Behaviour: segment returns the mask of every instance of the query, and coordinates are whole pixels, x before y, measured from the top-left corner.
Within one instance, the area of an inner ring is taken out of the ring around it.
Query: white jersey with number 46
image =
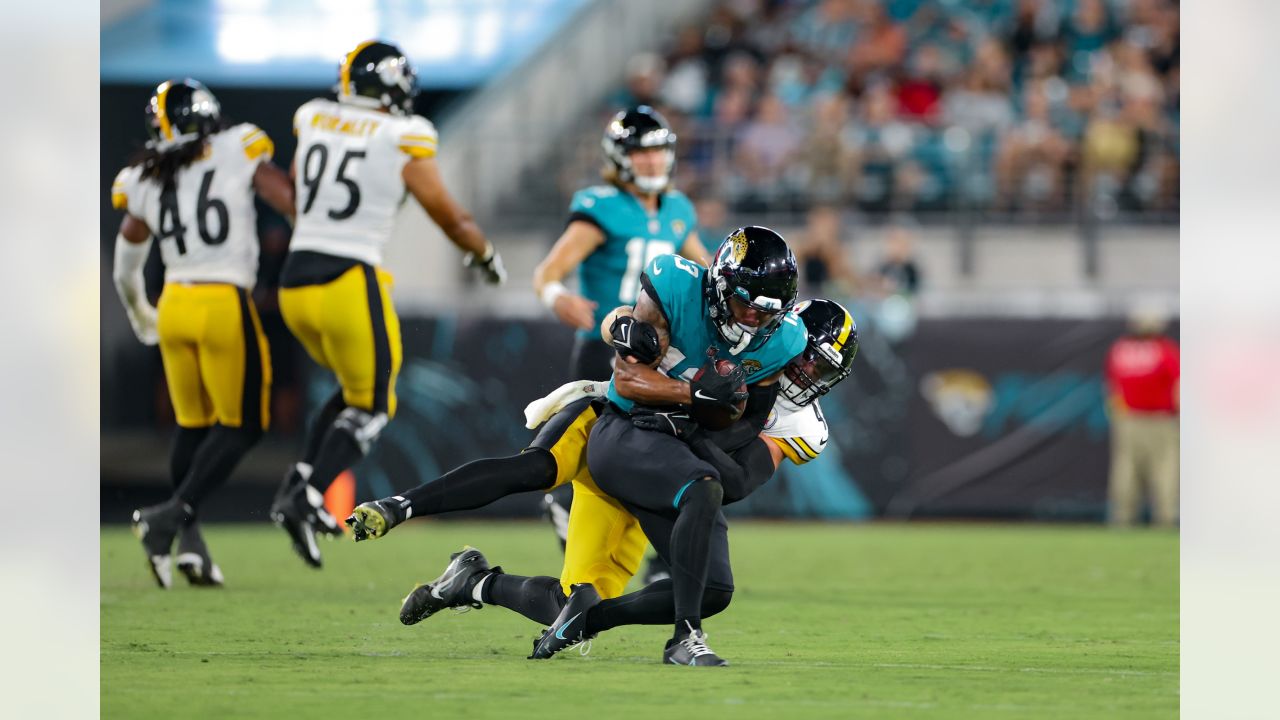
[[[204,155],[177,172],[171,187],[165,188],[157,180],[143,178],[141,165],[126,167],[117,175],[112,188],[112,205],[145,222],[157,240],[165,268],[165,282],[223,282],[250,289],[256,282],[259,252],[254,201],[253,177],[259,163],[269,161],[274,149],[270,138],[255,125],[243,123],[210,135]]]
[[[306,250],[359,260],[375,266],[381,264],[383,248],[392,235],[395,217],[407,194],[402,175],[405,164],[414,157],[434,157],[438,143],[434,126],[422,116],[400,116],[317,98],[304,104],[295,112],[294,127],[299,140],[295,159],[297,218],[290,249]]]

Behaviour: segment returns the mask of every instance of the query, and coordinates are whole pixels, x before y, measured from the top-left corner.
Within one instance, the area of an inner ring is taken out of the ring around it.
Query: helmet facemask
[[[819,346],[810,341],[802,353],[786,365],[779,380],[780,393],[784,398],[797,406],[803,407],[829,392],[832,388],[850,374],[852,357],[846,359],[827,342]],[[849,349],[856,355],[857,345]]]

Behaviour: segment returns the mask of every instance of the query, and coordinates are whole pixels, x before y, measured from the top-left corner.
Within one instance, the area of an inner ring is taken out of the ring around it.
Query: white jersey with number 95
[[[204,155],[177,171],[170,187],[164,187],[156,179],[143,178],[141,165],[126,166],[117,176],[112,188],[112,205],[145,222],[157,241],[165,268],[165,282],[223,282],[250,289],[256,282],[259,252],[254,201],[253,177],[259,163],[270,161],[274,149],[270,138],[255,125],[244,123],[209,135]]]
[[[407,196],[402,174],[405,164],[415,157],[434,157],[438,143],[434,126],[422,116],[400,116],[318,98],[303,104],[295,114],[294,128],[299,140],[294,162],[297,218],[290,250],[306,250],[359,260],[374,266],[381,264],[383,248],[392,235],[396,214]]]

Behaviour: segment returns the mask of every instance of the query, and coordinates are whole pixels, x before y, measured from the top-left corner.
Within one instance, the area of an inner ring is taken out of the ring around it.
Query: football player
[[[271,518],[288,532],[297,555],[314,568],[322,566],[315,531],[339,535],[341,527],[323,508],[322,495],[338,474],[364,457],[396,410],[395,383],[402,355],[399,321],[391,302],[392,276],[380,267],[383,247],[391,237],[397,214],[406,197],[411,194],[454,245],[465,251],[464,264],[479,268],[486,282],[500,285],[506,278],[500,256],[467,211],[454,200],[443,183],[436,161],[437,133],[431,122],[413,112],[417,76],[407,57],[393,44],[367,40],[348,53],[340,64],[336,101],[314,98],[296,111],[293,125],[299,141],[293,167],[298,201],[298,218],[281,279],[280,306],[286,324],[316,362],[335,373],[341,389],[321,408],[307,435],[302,458],[288,470],[271,508]]]
[[[570,358],[570,378],[607,378],[612,372],[613,348],[598,341],[596,332],[609,308],[634,305],[640,286],[639,280],[642,269],[656,256],[676,253],[705,267],[709,259],[696,231],[697,217],[689,198],[671,186],[677,137],[661,114],[649,106],[641,105],[619,111],[608,123],[601,142],[605,158],[603,173],[605,184],[582,189],[573,196],[568,223],[559,239],[534,273],[533,286],[543,303],[565,324],[578,329]],[[545,505],[563,547],[572,492],[567,482],[545,497]],[[581,295],[568,291],[562,282],[576,267]],[[650,574],[666,569],[651,567]]]
[[[167,502],[133,512],[134,530],[143,543],[153,576],[162,589],[172,586],[172,543],[178,538],[178,567],[192,584],[219,586],[224,578],[211,558],[195,519],[202,500],[223,482],[268,426],[271,373],[268,344],[250,294],[256,280],[259,254],[254,193],[287,218],[294,215],[293,186],[285,172],[272,163],[273,142],[260,128],[248,123],[232,125],[225,121],[215,96],[199,82],[189,79],[164,81],[153,92],[145,112],[149,138],[139,158],[118,173],[112,187],[112,206],[126,212],[115,245],[113,280],[136,337],[146,345],[159,345],[177,425],[169,462],[175,493]],[[142,273],[154,236],[165,268],[165,282],[157,309],[146,298]]]
[[[680,439],[633,422],[636,415],[657,413],[661,408],[688,406],[694,414],[737,412],[739,402],[747,401],[746,416],[766,415],[774,405],[783,368],[806,349],[806,333],[801,321],[793,314],[798,282],[795,257],[783,238],[769,228],[749,226],[728,234],[707,269],[674,255],[659,256],[646,266],[628,340],[638,337],[634,327],[648,325],[657,333],[660,363],[657,369],[619,354],[606,396],[608,400],[590,434],[587,466],[596,485],[646,524],[646,519],[671,519],[670,531],[647,532],[652,543],[669,537],[666,553],[661,545],[654,545],[670,563],[675,612],[674,632],[664,651],[664,663],[719,665],[726,663],[707,647],[701,625],[704,590],[732,593],[732,576],[728,561],[727,525],[720,509],[724,491],[718,470]],[[582,638],[584,613],[600,598],[590,585],[581,585],[570,596],[561,621],[536,646],[532,657],[546,657]],[[733,371],[725,376],[715,370],[717,358],[733,358]]]
[[[613,414],[630,424],[633,410],[639,424],[662,430],[671,420],[657,408],[641,408],[618,392],[614,384],[625,383],[624,391],[669,406],[732,406],[741,399],[738,388],[745,383],[753,386],[745,417],[762,425],[777,396],[776,381],[783,366],[805,348],[805,335],[800,320],[787,314],[795,300],[795,262],[783,239],[768,229],[751,227],[735,231],[723,242],[710,272],[678,256],[661,256],[651,263],[632,323],[614,322],[614,345],[631,351],[635,365],[621,361],[607,391],[610,404],[626,403],[627,411],[583,400],[568,407],[545,425],[527,452],[510,458],[477,461],[403,495],[360,506],[348,521],[356,530],[356,538],[380,536],[388,528],[428,507],[432,513],[457,508],[460,497],[488,502],[510,492],[563,483],[585,474],[583,447],[589,447],[588,460],[595,464],[600,424]],[[702,554],[701,573],[706,574],[709,541],[717,540],[717,571],[711,581],[718,592],[732,592],[716,468],[695,457],[687,444],[654,431],[629,433],[616,428],[605,438],[629,437],[621,449],[630,454],[641,475],[652,463],[662,464],[666,470],[653,472],[655,489],[632,492],[629,486],[607,494],[627,503],[633,514],[649,512],[676,517],[680,535],[657,533],[673,541],[668,561],[681,551]],[[619,549],[622,577],[607,578],[591,553],[566,555],[565,577],[598,577],[582,587],[598,585],[607,593],[619,593],[635,570],[644,541]],[[736,377],[723,378],[713,371],[697,374],[705,348],[720,349],[741,359]],[[615,514],[573,511],[570,515],[594,526],[584,534],[595,537],[621,529]],[[697,608],[683,616],[678,639],[703,644]],[[477,553],[469,551],[456,557],[447,576],[476,561]],[[688,481],[683,487],[667,489],[658,477],[665,472]],[[694,572],[676,580],[706,581],[697,574],[698,557],[692,558]],[[644,364],[661,358],[664,376]],[[701,604],[702,586],[691,591],[695,604]],[[616,330],[625,324],[631,328],[624,339],[617,337]],[[703,544],[702,550],[683,548],[679,544]],[[535,462],[543,465],[540,473],[529,469]],[[558,648],[544,649],[534,655],[554,653]],[[584,591],[577,602],[584,603],[589,593]]]
[[[615,500],[600,492],[586,472],[573,479],[577,499],[571,515],[565,566],[561,578],[515,576],[489,566],[486,558],[475,548],[454,554],[447,569],[438,579],[417,587],[405,600],[400,615],[403,623],[414,624],[447,607],[467,608],[491,604],[509,608],[543,625],[558,627],[571,585],[590,582],[604,600],[588,609],[579,639],[587,639],[604,630],[624,624],[667,624],[674,621],[674,598],[670,579],[648,584],[639,592],[617,598],[634,573],[647,532],[661,552],[669,552],[671,520],[651,517],[644,525]],[[743,419],[727,431],[709,433],[698,430],[686,413],[638,417],[634,421],[686,440],[698,455],[718,469],[724,489],[724,505],[741,500],[763,484],[785,458],[798,465],[816,458],[827,444],[828,430],[818,399],[850,374],[859,338],[852,316],[839,304],[825,299],[798,304],[796,310],[808,330],[805,352],[788,364],[778,382],[780,393],[761,433]],[[598,397],[602,394],[588,386],[547,396],[545,414],[577,416],[578,396]],[[727,608],[730,591],[707,589],[702,608],[705,617]],[[701,656],[692,651],[679,659],[686,663]]]

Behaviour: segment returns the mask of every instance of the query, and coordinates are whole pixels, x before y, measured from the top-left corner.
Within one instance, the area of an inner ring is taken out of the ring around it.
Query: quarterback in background
[[[283,171],[272,163],[273,143],[263,131],[249,123],[228,126],[212,93],[196,80],[166,81],[156,88],[145,111],[149,139],[140,157],[119,173],[112,187],[112,206],[126,212],[115,246],[114,283],[136,335],[146,345],[159,345],[177,425],[169,462],[174,494],[167,502],[133,512],[134,527],[143,544],[155,579],[163,589],[172,586],[172,543],[178,538],[178,567],[192,584],[217,586],[223,583],[221,571],[213,562],[195,520],[202,500],[227,479],[236,465],[267,429],[271,367],[267,342],[250,293],[257,278],[259,250],[256,232],[255,192],[283,216],[294,216],[294,187]],[[142,272],[155,236],[165,268],[165,283],[157,309],[146,298]]]
[[[322,494],[339,474],[365,456],[396,409],[395,383],[402,356],[399,322],[391,301],[392,276],[381,267],[383,246],[390,240],[400,206],[410,194],[465,256],[464,263],[479,268],[487,282],[498,285],[506,279],[501,259],[468,212],[454,200],[443,183],[436,160],[438,136],[432,123],[412,111],[417,76],[407,57],[396,46],[378,41],[365,41],[348,53],[340,63],[337,100],[316,99],[303,104],[295,113],[294,128],[299,140],[293,166],[298,202],[297,222],[281,279],[280,306],[285,323],[317,363],[335,373],[341,389],[321,408],[308,432],[302,458],[288,469],[271,508],[271,518],[287,531],[297,554],[313,568],[322,565],[315,532],[341,533],[340,525],[323,509]]]

